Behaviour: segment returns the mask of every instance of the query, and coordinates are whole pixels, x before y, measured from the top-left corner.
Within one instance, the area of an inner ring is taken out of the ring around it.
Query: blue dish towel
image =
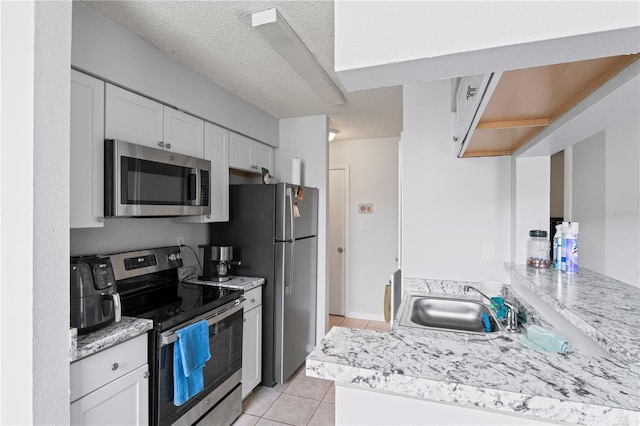
[[[536,325],[532,325],[527,328],[527,335],[520,335],[519,342],[522,346],[542,352],[556,352],[562,354],[567,354],[571,347],[570,342],[563,336],[553,331],[548,330]]]
[[[209,336],[208,326],[207,322],[203,320],[190,326],[188,326],[176,332],[178,338],[174,344],[173,363],[174,389],[174,404],[178,406],[182,405],[192,397],[204,389],[203,368],[206,361],[210,359]]]

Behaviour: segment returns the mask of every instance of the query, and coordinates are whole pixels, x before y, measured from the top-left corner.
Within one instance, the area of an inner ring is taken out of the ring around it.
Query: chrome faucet
[[[507,316],[507,320],[506,331],[513,332],[517,331],[518,325],[518,318],[517,320],[518,312],[516,306],[509,302],[505,300],[504,304],[508,309]],[[471,290],[475,291],[490,302],[491,302],[491,298],[486,295],[482,292],[473,286],[465,285],[463,291],[468,292]]]

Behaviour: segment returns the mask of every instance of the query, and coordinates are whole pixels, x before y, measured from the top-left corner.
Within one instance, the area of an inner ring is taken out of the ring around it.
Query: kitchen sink
[[[501,330],[489,306],[479,301],[457,298],[452,298],[432,296],[410,296],[405,303],[404,311],[398,325],[447,331],[486,334],[481,314],[485,313],[489,318],[492,332]]]

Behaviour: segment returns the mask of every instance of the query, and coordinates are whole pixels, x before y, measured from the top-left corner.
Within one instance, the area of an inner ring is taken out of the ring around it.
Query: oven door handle
[[[178,338],[176,331],[203,320],[207,321],[208,326],[215,324],[243,309],[246,298],[242,297],[212,312],[209,312],[194,319],[186,323],[165,332],[160,335],[160,346],[162,347],[175,342]]]

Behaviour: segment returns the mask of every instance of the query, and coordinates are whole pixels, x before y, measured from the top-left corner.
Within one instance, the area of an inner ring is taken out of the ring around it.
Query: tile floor
[[[326,426],[335,424],[335,389],[334,382],[306,376],[304,363],[286,383],[271,388],[259,386],[243,403],[243,414],[235,421],[234,426],[248,426],[257,425],[261,426],[296,425],[317,425]],[[364,320],[330,315],[329,320],[329,327],[338,326],[388,332],[391,326],[385,322]]]

